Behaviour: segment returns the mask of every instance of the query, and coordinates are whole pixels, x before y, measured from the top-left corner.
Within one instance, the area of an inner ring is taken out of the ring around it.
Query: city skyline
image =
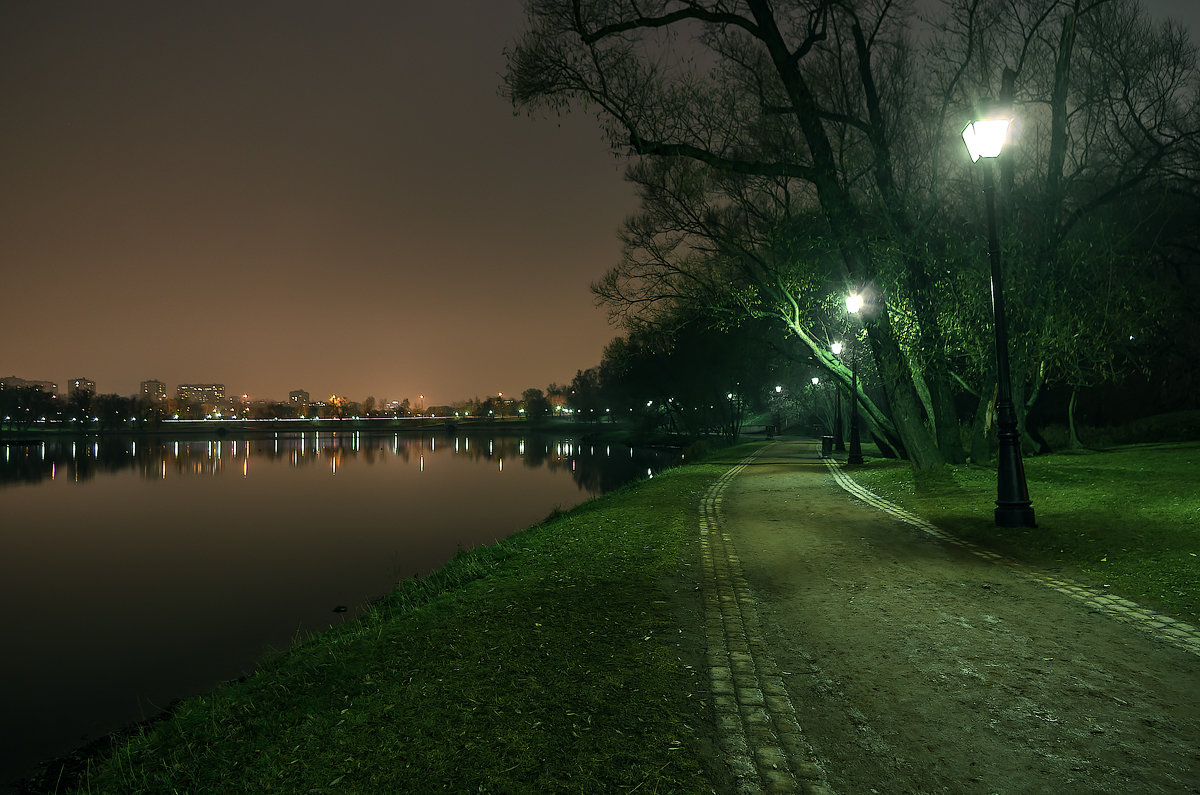
[[[48,389],[60,397],[69,397],[79,382],[86,382],[85,387],[95,394],[115,394],[121,397],[138,397],[146,394],[147,384],[159,384],[165,387],[165,397],[177,397],[183,388],[220,387],[226,399],[256,402],[289,403],[297,392],[317,396],[311,398],[313,403],[328,399],[342,398],[359,403],[371,398],[380,403],[386,402],[399,404],[407,400],[415,404],[435,404],[422,393],[397,395],[372,393],[357,395],[341,390],[335,390],[326,395],[307,389],[302,385],[294,385],[281,394],[253,394],[237,389],[230,390],[226,381],[191,381],[171,382],[156,378],[144,378],[139,380],[135,389],[129,392],[120,392],[105,388],[103,379],[98,381],[87,376],[63,379],[33,377],[26,375],[12,373],[0,377],[0,386],[37,387]],[[482,398],[502,397],[506,394],[502,389],[495,392],[454,396],[437,404],[454,405]],[[531,385],[506,393],[512,395],[518,395],[529,389],[545,390],[548,385]],[[569,383],[565,380],[561,384]]]

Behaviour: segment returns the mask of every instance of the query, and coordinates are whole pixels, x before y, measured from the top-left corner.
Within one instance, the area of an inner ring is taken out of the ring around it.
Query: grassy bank
[[[406,583],[359,620],[322,634],[264,662],[254,676],[177,704],[168,717],[137,730],[103,755],[85,761],[74,785],[80,792],[338,792],[457,791],[702,792],[709,788],[707,680],[703,674],[702,609],[694,587],[698,499],[727,465],[700,465],[677,469],[577,507],[493,546],[463,553],[435,575]]]
[[[1200,490],[1196,486],[1200,469],[1200,443],[1130,445],[1101,452],[1065,453],[1025,458],[1025,468],[1038,528],[1001,529],[993,526],[996,475],[993,468],[957,467],[936,478],[916,478],[908,464],[874,459],[851,475],[868,488],[964,538],[994,548],[1013,557],[1103,587],[1193,623],[1200,623]]]

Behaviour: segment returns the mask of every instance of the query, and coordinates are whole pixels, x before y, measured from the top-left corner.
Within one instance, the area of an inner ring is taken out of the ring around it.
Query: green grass
[[[917,478],[907,464],[876,459],[851,474],[864,486],[962,537],[1019,559],[1097,585],[1193,623],[1200,621],[1200,443],[1131,445],[1102,452],[1067,453],[1025,458],[1024,463],[1038,528],[998,529],[993,524],[996,477],[994,468],[954,467],[941,476]]]
[[[81,792],[386,792],[442,790],[496,792],[701,792],[711,789],[706,750],[712,721],[702,666],[703,623],[693,587],[698,499],[727,466],[699,464],[665,473],[587,503],[492,546],[463,553],[431,577],[407,582],[358,620],[310,639],[263,663],[253,676],[177,704],[166,718],[141,728],[83,766],[86,773],[73,784]]]
[[[354,622],[306,640],[262,663],[255,675],[177,704],[164,719],[139,728],[99,755],[84,759],[73,791],[94,793],[227,792],[706,792],[726,774],[714,766],[712,715],[704,666],[703,611],[695,587],[698,500],[714,481],[751,448],[747,445],[633,485],[553,517],[498,544],[463,553],[428,578],[409,581]],[[1028,562],[1103,586],[1186,620],[1200,622],[1200,495],[1195,487],[1200,444],[1131,446],[1110,452],[1028,458],[1025,466],[1040,528],[1001,531],[991,524],[996,476],[991,469],[963,467],[917,481],[908,464],[875,459],[852,473],[863,485],[962,536]]]

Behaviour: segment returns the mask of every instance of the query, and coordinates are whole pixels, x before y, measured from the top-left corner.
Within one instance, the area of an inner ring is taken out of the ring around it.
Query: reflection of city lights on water
[[[54,481],[56,474],[56,463],[52,461],[51,472],[51,480]],[[7,448],[5,453],[7,454]]]
[[[243,474],[243,478],[248,478],[248,457],[243,459],[243,466],[242,470]]]
[[[419,458],[419,471],[422,472],[424,471],[424,457],[422,454]]]
[[[499,458],[499,471],[503,473],[503,458]]]
[[[525,440],[523,439],[519,441],[518,447],[519,451],[519,455],[524,456],[525,452]]]
[[[166,479],[167,471],[167,464],[165,460],[163,460],[161,468],[161,479],[164,480]]]

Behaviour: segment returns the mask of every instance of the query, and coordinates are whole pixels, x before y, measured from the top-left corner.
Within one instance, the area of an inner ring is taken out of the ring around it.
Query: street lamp
[[[838,452],[845,452],[845,446],[842,429],[841,387],[835,384],[835,409],[834,434],[834,450]],[[844,346],[839,342],[834,342],[831,346],[831,352],[836,356],[840,356]]]
[[[849,442],[849,448],[847,463],[856,465],[864,463],[861,447],[858,419],[857,366],[858,345],[857,336],[852,356],[852,387]],[[849,313],[858,315],[862,309],[863,301],[861,296],[856,293],[846,297],[846,306]]]
[[[984,190],[986,203],[997,370],[997,423],[999,440],[995,524],[1001,527],[1037,527],[1028,492],[1021,454],[1015,407],[1012,399],[1006,319],[1003,298],[1003,287],[995,207],[995,190],[992,163],[984,163]],[[970,122],[961,133],[973,162],[983,158],[991,160],[1000,155],[1006,139],[1011,118],[1008,113],[991,113],[985,118]]]

